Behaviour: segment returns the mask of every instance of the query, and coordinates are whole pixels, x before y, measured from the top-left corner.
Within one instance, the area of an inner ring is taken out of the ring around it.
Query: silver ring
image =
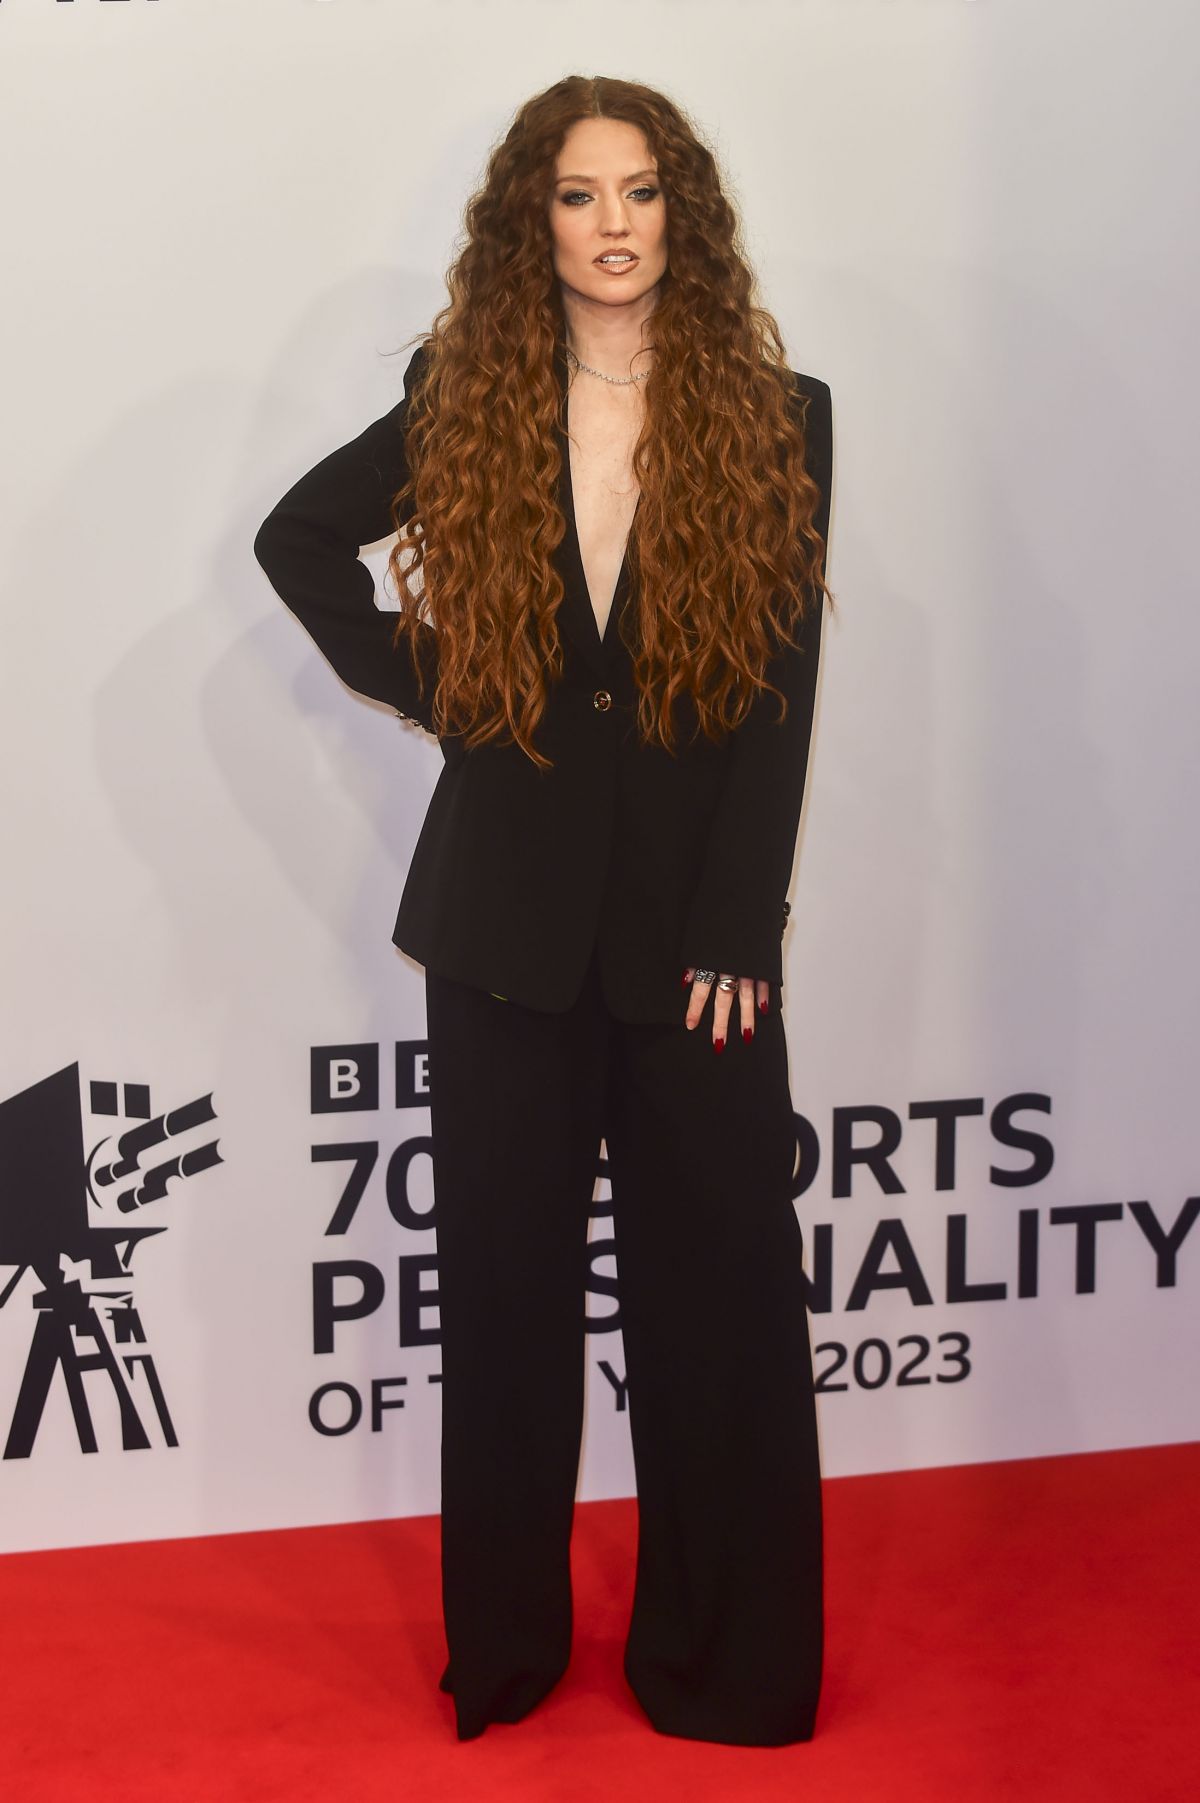
[[[693,977],[695,982],[708,984],[713,982],[717,974],[715,970],[708,970],[696,968],[693,973]]]
[[[718,989],[725,991],[731,991],[737,988],[738,980],[736,976],[728,976],[720,978],[717,985]]]

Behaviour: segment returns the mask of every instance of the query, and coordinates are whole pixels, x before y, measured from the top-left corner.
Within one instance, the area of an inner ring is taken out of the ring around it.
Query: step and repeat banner
[[[797,1140],[795,1191],[828,1476],[1188,1440],[1197,1434],[1200,1171],[1196,672],[1200,630],[1192,525],[1197,402],[1191,95],[1200,24],[1189,5],[862,0],[729,6],[612,5],[601,46],[590,6],[365,0],[0,0],[0,143],[7,172],[3,230],[3,1044],[0,1053],[0,1547],[20,1549],[434,1512],[440,1425],[437,1227],[422,970],[390,945],[396,902],[442,759],[435,741],[343,688],[269,587],[250,550],[259,521],[296,477],[399,399],[409,340],[438,311],[465,201],[516,105],[568,71],[622,73],[664,88],[691,113],[721,159],[792,365],[830,382],[837,439],[829,621],[787,947],[785,998]],[[583,1499],[634,1492],[604,1147],[592,1199]],[[385,605],[386,544],[363,548]]]

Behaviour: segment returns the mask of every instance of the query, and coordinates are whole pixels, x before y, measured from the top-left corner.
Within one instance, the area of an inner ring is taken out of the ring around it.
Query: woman
[[[445,758],[404,886],[394,941],[426,967],[442,1350],[442,1576],[450,1690],[460,1739],[527,1714],[567,1668],[572,1626],[569,1546],[582,1430],[587,1225],[601,1139],[607,1147],[639,1521],[636,1588],[623,1669],[652,1724],[664,1734],[769,1746],[812,1737],[822,1666],[822,1532],[819,1462],[798,1224],[792,1203],[795,1136],[780,999],[783,928],[811,735],[833,463],[828,387],[787,369],[775,320],[758,306],[712,156],[671,101],[639,83],[569,76],[522,106],[466,212],[466,243],[449,276],[450,301],[409,363],[402,401],[291,487],[260,528],[254,550],[275,587],[347,683],[437,735]],[[392,533],[398,616],[379,612],[359,548]]]

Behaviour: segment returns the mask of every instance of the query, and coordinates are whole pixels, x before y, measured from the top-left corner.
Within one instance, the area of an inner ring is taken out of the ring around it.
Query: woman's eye
[[[573,205],[579,202],[591,199],[591,195],[586,190],[569,191],[560,197],[564,204]],[[659,192],[657,187],[643,186],[631,191],[632,195],[645,197],[643,204],[656,198]]]

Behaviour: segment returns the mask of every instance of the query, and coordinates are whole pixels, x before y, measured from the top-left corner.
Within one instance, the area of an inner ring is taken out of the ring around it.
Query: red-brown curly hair
[[[567,338],[550,223],[557,157],[571,125],[594,116],[629,122],[644,133],[665,199],[669,250],[652,317],[654,364],[644,384],[644,423],[632,456],[640,497],[629,538],[630,605],[622,619],[638,686],[638,731],[673,750],[673,704],[690,695],[701,731],[716,740],[741,722],[765,683],[764,666],[780,639],[790,642],[804,609],[822,605],[824,545],[813,523],[819,491],[804,467],[804,397],[795,392],[776,319],[752,299],[755,285],[713,155],[680,109],[652,87],[619,79],[570,75],[521,105],[465,212],[466,243],[446,276],[450,298],[424,339],[428,358],[411,391],[405,435],[410,476],[391,504],[399,539],[388,564],[400,602],[395,635],[398,648],[431,613],[438,644],[437,731],[464,732],[468,746],[495,739],[519,745],[540,767],[550,767],[534,736],[563,656],[555,616],[565,591],[552,557],[567,528],[558,500],[560,449],[555,429],[560,397],[553,353]]]

